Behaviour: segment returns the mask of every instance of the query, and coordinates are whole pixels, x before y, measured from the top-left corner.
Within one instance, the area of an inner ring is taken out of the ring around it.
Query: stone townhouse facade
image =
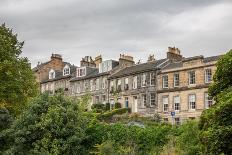
[[[216,70],[216,63],[220,56],[207,57],[205,58],[202,56],[194,56],[196,57],[183,58],[179,61],[174,61],[169,64],[160,71],[157,76],[157,82],[158,88],[157,92],[158,96],[158,114],[160,114],[165,122],[170,122],[178,124],[182,122],[187,119],[198,119],[204,109],[209,108],[213,104],[213,100],[209,97],[208,92],[208,86],[212,83],[213,75]],[[173,118],[170,114],[171,112],[175,112],[175,116]]]
[[[181,55],[179,49],[174,47],[169,47],[167,53],[167,58],[156,60],[154,55],[150,55],[146,63],[135,63],[132,56],[124,55],[120,55],[119,60],[109,60],[103,61],[101,55],[96,57],[93,61],[91,56],[84,57],[80,62],[80,68],[63,61],[61,56],[57,54],[53,54],[50,61],[38,65],[33,69],[41,87],[41,92],[48,91],[52,94],[59,88],[63,88],[66,94],[76,98],[79,98],[84,95],[89,94],[91,97],[91,104],[102,103],[110,103],[112,108],[113,108],[116,102],[120,102],[123,107],[130,107],[133,114],[134,113],[138,113],[147,116],[151,116],[154,114],[159,114],[165,122],[172,122],[174,119],[174,123],[178,124],[187,119],[197,119],[205,108],[209,108],[213,104],[213,100],[207,94],[208,88],[211,82],[216,69],[216,63],[220,56],[207,57],[197,56],[186,58]],[[171,112],[175,112],[175,116],[173,118],[170,114]]]
[[[69,80],[75,75],[76,67],[76,66],[70,64],[70,63],[62,61],[62,56],[58,54],[52,54],[50,61],[48,61],[44,63],[38,63],[38,65],[34,68],[33,69],[35,75],[37,79],[40,84],[40,90],[42,93],[46,91],[47,91],[51,94],[54,94],[56,90],[57,90],[60,88],[64,90],[65,94],[69,95]]]

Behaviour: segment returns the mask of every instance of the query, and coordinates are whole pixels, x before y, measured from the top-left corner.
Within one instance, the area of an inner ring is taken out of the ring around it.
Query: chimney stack
[[[82,59],[80,62],[80,66],[83,67],[87,66],[90,67],[96,67],[96,65],[91,56],[86,56],[83,58]]]
[[[167,59],[177,61],[181,60],[183,58],[181,54],[180,55],[180,50],[178,48],[174,47],[168,47],[167,58]]]
[[[119,63],[120,68],[128,67],[134,65],[133,57],[128,55],[120,54]]]
[[[100,55],[96,57],[95,58],[94,62],[97,68],[99,68],[99,64],[102,63],[102,56]]]
[[[147,62],[154,62],[155,60],[154,53],[153,55],[149,55]]]

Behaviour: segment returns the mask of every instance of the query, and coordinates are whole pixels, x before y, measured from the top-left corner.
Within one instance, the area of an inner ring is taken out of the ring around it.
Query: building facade
[[[169,47],[167,53],[167,57],[163,59],[155,59],[154,55],[150,55],[146,63],[135,63],[132,56],[122,54],[117,61],[113,60],[107,60],[103,61],[101,55],[94,59],[90,56],[87,56],[81,59],[80,64],[80,68],[63,61],[61,56],[57,54],[53,54],[50,61],[39,65],[33,69],[41,86],[41,92],[48,91],[52,94],[58,89],[60,88],[64,89],[66,94],[76,98],[79,98],[84,95],[89,94],[91,97],[91,104],[102,103],[110,103],[113,109],[116,102],[120,102],[122,107],[129,107],[133,113],[138,113],[145,116],[151,116],[155,114],[159,114],[165,122],[174,122],[178,124],[187,119],[197,119],[205,108],[209,108],[213,104],[213,100],[209,97],[207,92],[216,68],[216,63],[220,56],[207,57],[199,56],[186,58],[181,55],[179,49],[174,47]],[[175,117],[171,116],[170,112],[175,112]]]
[[[165,67],[159,72],[157,77],[158,79],[158,88],[157,92],[158,98],[158,112],[162,117],[165,122],[175,122],[177,125],[187,119],[197,119],[201,114],[203,110],[210,107],[213,103],[213,99],[209,97],[208,92],[208,86],[212,83],[213,75],[216,70],[216,63],[220,56],[209,57],[205,58],[202,56],[195,56],[197,57],[184,58],[179,61],[172,62]],[[175,116],[172,117],[170,114],[171,112],[175,112]]]

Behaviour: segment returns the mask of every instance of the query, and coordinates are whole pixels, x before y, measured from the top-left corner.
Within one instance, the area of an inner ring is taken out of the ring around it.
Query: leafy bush
[[[165,125],[156,125],[152,127],[140,128],[142,127],[132,126],[128,126],[124,124],[118,123],[110,125],[107,125],[107,129],[104,140],[100,145],[97,145],[97,149],[96,152],[100,153],[98,154],[103,154],[109,152],[113,154],[148,154],[152,152],[158,154],[164,145],[168,142],[169,138],[169,134],[170,135],[172,131],[171,126]],[[108,141],[112,145],[106,145]]]
[[[123,114],[127,112],[130,112],[130,108],[121,108],[119,109],[115,109],[111,111],[103,113],[104,114],[99,115],[98,119],[99,118],[101,120],[106,120],[106,121],[111,119],[114,115],[118,114],[119,115]]]
[[[80,153],[84,151],[83,146],[82,148],[81,143],[85,137],[85,131],[88,124],[88,120],[83,117],[82,112],[80,107],[80,103],[77,103],[70,99],[65,98],[63,94],[58,94],[54,96],[50,96],[47,93],[33,100],[28,109],[21,114],[18,119],[15,120],[10,128],[2,132],[3,139],[7,139],[7,143],[5,143],[5,150],[2,154],[76,154],[76,151]]]
[[[121,108],[121,103],[117,102],[115,104],[115,109],[117,109]]]
[[[201,147],[201,145],[199,135],[200,132],[198,127],[198,123],[194,121],[188,121],[183,124],[184,125],[179,126],[178,131],[179,133],[177,137],[176,138],[176,150],[179,154],[196,155],[202,154]]]
[[[105,111],[105,105],[101,103],[96,103],[98,104],[93,104],[91,107],[91,108],[94,112],[101,113]]]

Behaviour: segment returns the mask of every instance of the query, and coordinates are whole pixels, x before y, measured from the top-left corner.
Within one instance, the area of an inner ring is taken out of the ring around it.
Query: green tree
[[[175,143],[176,150],[178,154],[194,155],[198,155],[202,153],[201,150],[201,146],[199,136],[199,132],[200,132],[198,127],[198,123],[194,121],[188,121],[186,122],[178,128],[178,132],[179,132],[178,136],[176,138],[176,145]]]
[[[232,150],[232,141],[230,140],[232,136],[232,114],[231,116],[232,108],[232,50],[231,50],[221,58],[217,63],[217,70],[214,76],[214,83],[209,89],[210,95],[214,97],[216,101],[215,105],[210,109],[206,110],[202,113],[199,126],[201,131],[200,135],[201,141],[204,146],[204,154],[231,154]]]
[[[83,116],[82,108],[79,103],[76,102],[71,99],[65,97],[60,93],[53,96],[49,96],[48,94],[44,94],[35,99],[30,104],[27,110],[20,115],[13,123],[9,129],[2,132],[2,138],[6,142],[7,146],[5,146],[4,154],[85,154],[84,148],[81,144],[85,136],[85,131],[87,128],[88,123],[86,117]]]
[[[0,82],[1,80],[0,89],[0,103],[1,105],[5,105],[8,109],[12,110],[12,109],[17,112],[27,103],[28,99],[35,96],[37,94],[38,90],[37,83],[34,76],[27,58],[23,57],[20,57],[21,53],[22,53],[22,49],[24,42],[19,42],[16,34],[13,34],[12,30],[8,28],[4,24],[0,26]]]
[[[217,98],[217,95],[221,93],[225,90],[232,86],[232,50],[231,50],[226,54],[216,63],[217,69],[215,73],[213,78],[214,82],[209,88],[209,94],[212,96]]]

